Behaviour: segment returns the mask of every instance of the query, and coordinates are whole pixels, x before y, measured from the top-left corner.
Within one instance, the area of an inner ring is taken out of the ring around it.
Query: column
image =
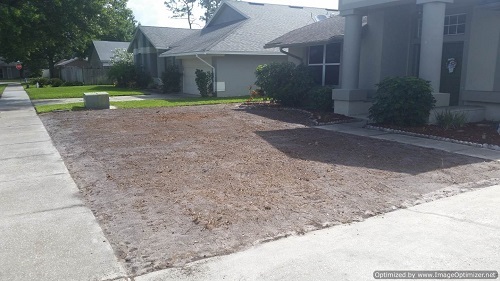
[[[342,89],[358,89],[359,85],[359,76],[360,58],[361,50],[362,28],[362,15],[352,12],[346,12],[342,14],[345,19],[345,26],[343,46],[342,76]]]
[[[453,0],[417,0],[417,4],[423,4],[423,10],[421,42],[420,62],[419,77],[426,80],[430,81],[433,88],[434,92],[439,92],[440,88],[441,70],[444,26],[445,17],[446,3],[453,3]]]

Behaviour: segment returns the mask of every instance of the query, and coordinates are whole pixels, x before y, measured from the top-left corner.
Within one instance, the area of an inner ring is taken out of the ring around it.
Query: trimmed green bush
[[[196,69],[195,74],[196,76],[195,81],[201,96],[203,97],[216,96],[213,90],[213,73],[210,71],[205,71],[198,69]]]
[[[61,79],[57,78],[51,78],[50,81],[50,85],[53,87],[59,87],[63,85],[63,81]]]
[[[165,72],[163,72],[162,77],[163,86],[162,87],[162,91],[165,93],[173,93],[180,92],[181,90],[181,82],[182,74],[179,69],[178,66],[174,65],[168,65]]]
[[[38,77],[36,78],[32,78],[30,81],[30,82],[32,85],[36,85],[38,82],[39,87],[43,87],[49,85],[50,85],[50,79],[43,77]]]
[[[436,102],[432,94],[432,88],[429,81],[414,77],[396,77],[392,78],[386,78],[377,85],[378,89],[375,97],[373,105],[369,110],[369,118],[378,123],[402,126],[418,126],[426,124],[428,121],[430,111],[434,106]]]
[[[274,62],[272,63],[258,66],[255,73],[257,78],[255,85],[259,86],[266,94],[269,98],[286,106],[299,107],[303,105],[308,91],[313,87],[314,82],[309,70],[306,66],[301,65],[297,66],[290,62],[278,63]]]
[[[322,87],[316,87],[308,91],[306,101],[306,108],[314,110],[329,111],[333,110],[332,88],[326,86]]]

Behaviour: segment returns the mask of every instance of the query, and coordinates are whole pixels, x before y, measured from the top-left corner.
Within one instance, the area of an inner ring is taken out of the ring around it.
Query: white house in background
[[[139,25],[136,31],[133,39],[128,46],[128,52],[134,53],[134,62],[135,66],[150,74],[154,78],[160,78],[168,65],[175,64],[175,57],[160,57],[160,54],[176,46],[175,43],[184,38],[197,32],[196,30],[166,27],[144,26]]]
[[[352,116],[367,114],[371,104],[370,99],[375,91],[375,85],[387,76],[418,76],[431,82],[438,102],[437,106],[467,106],[470,120],[479,120],[483,119],[500,120],[500,0],[340,0],[340,15],[345,18],[345,26],[342,61],[341,89],[334,89],[335,112]],[[363,16],[367,17],[367,26],[362,28]]]
[[[263,48],[265,44],[275,38],[290,31],[309,24],[315,22],[314,18],[319,15],[325,15],[334,11],[325,9],[256,3],[237,1],[224,1],[203,29],[199,30],[176,43],[163,53],[161,57],[170,58],[175,57],[180,63],[183,74],[183,92],[193,94],[199,94],[195,81],[195,73],[196,69],[214,72],[215,81],[214,86],[218,96],[239,96],[248,94],[248,87],[256,82],[255,71],[258,65],[273,62],[282,62],[287,60],[286,54],[280,52],[278,48],[268,49]]]

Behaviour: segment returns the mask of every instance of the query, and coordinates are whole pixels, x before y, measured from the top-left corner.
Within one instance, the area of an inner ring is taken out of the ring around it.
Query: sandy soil
[[[298,234],[332,225],[362,220],[370,216],[498,182],[500,177],[500,164],[434,150],[332,132],[309,127],[310,122],[305,114],[287,110],[255,108],[243,110],[231,105],[129,110],[114,110],[52,113],[41,116],[87,203],[95,214],[118,255],[131,273],[137,275],[207,257],[229,253],[294,233]]]

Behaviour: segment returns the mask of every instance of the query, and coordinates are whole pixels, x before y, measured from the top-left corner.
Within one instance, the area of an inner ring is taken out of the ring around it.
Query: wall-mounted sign
[[[446,66],[450,74],[454,72],[455,68],[457,67],[457,63],[455,58],[450,58],[447,60],[447,64]]]

